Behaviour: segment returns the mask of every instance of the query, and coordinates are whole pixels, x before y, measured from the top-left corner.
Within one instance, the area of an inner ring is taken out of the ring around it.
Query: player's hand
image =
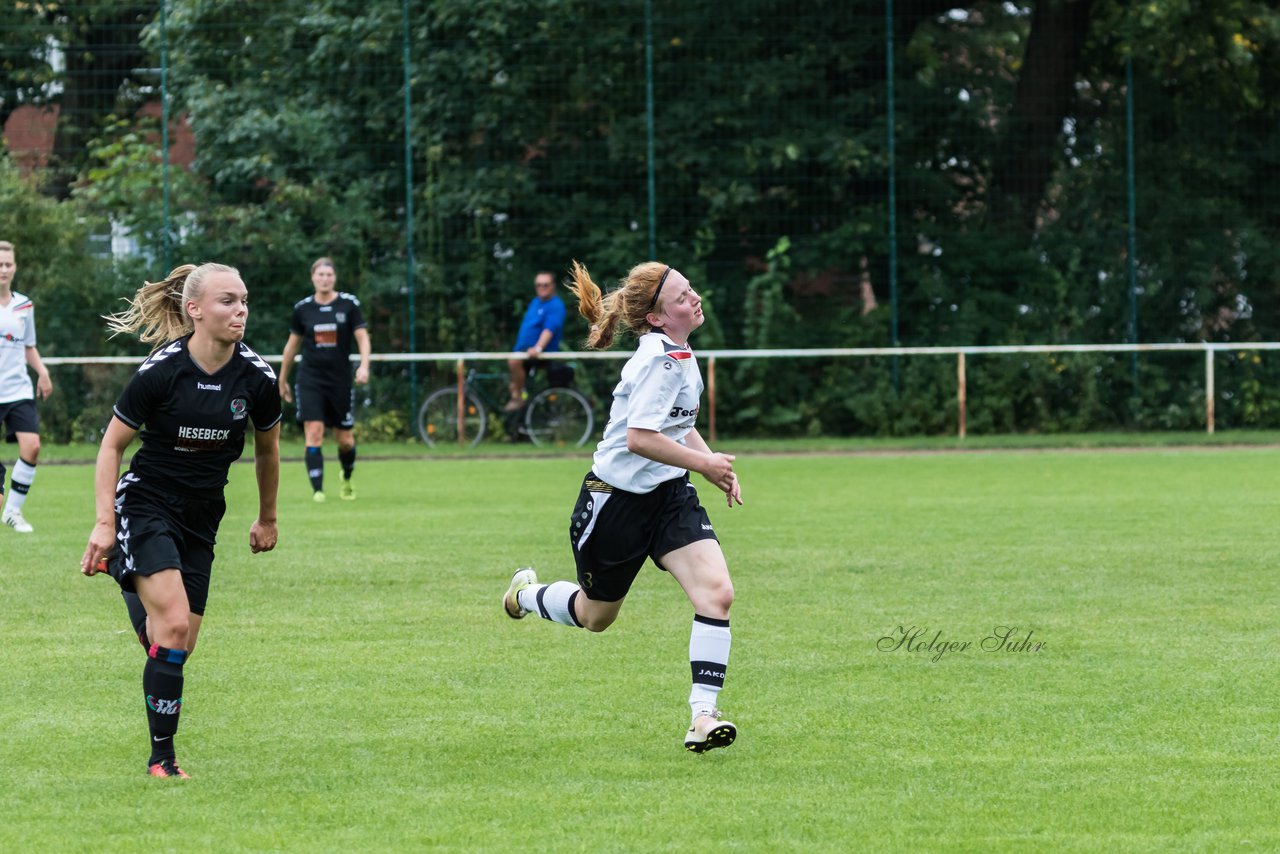
[[[278,540],[278,528],[276,522],[265,522],[259,519],[254,521],[250,531],[250,544],[252,553],[258,553],[273,550]]]
[[[701,470],[701,474],[716,487],[727,494],[731,492],[736,481],[732,466],[735,456],[721,453],[710,453],[708,461]]]
[[[36,385],[36,392],[41,400],[46,400],[53,394],[53,386],[50,378],[47,374],[38,378]]]
[[[293,403],[293,395],[290,386],[284,382],[279,383],[279,392],[282,399],[285,403]]]
[[[726,492],[727,506],[731,508],[736,504],[740,506],[743,504],[741,486],[735,473],[733,476],[733,488]]]
[[[97,523],[91,533],[86,549],[81,562],[81,573],[88,576],[107,571],[106,556],[115,543],[115,537],[114,524]]]
[[[369,371],[367,367],[363,366],[358,366],[355,375],[355,383],[359,385],[366,385],[369,381]]]

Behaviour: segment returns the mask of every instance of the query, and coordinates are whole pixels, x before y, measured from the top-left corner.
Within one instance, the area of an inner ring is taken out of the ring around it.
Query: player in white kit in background
[[[0,439],[18,444],[18,458],[14,466],[9,489],[5,494],[5,465],[0,460],[0,496],[3,500],[0,521],[20,533],[33,533],[33,527],[24,517],[23,508],[34,480],[40,449],[39,420],[34,398],[47,399],[53,390],[49,374],[36,348],[36,330],[33,304],[30,298],[11,289],[17,268],[14,244],[0,240]],[[34,387],[27,370],[29,366],[37,375]]]

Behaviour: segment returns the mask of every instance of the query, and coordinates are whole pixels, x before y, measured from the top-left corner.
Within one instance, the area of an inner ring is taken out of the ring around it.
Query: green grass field
[[[1274,850],[1280,846],[1280,713],[1275,704],[1280,645],[1280,537],[1272,449],[1185,449],[1143,451],[1018,451],[928,455],[739,457],[747,506],[728,510],[702,485],[735,579],[734,645],[722,702],[741,732],[734,747],[697,757],[680,749],[687,718],[689,608],[674,581],[650,567],[642,573],[617,624],[601,635],[502,616],[498,600],[514,567],[532,563],[546,581],[571,576],[566,524],[585,459],[361,461],[358,502],[310,503],[300,462],[285,465],[278,551],[251,557],[246,540],[255,504],[251,466],[235,466],[207,620],[188,670],[178,754],[192,781],[149,780],[140,684],[143,660],[112,580],[79,576],[77,565],[93,518],[89,465],[43,466],[27,508],[34,536],[0,530],[0,851],[275,850],[336,851],[927,851]],[[1001,625],[1032,636],[1029,649],[993,651],[981,645]],[[900,629],[920,628],[935,650],[891,649]],[[942,642],[971,645],[936,656]]]

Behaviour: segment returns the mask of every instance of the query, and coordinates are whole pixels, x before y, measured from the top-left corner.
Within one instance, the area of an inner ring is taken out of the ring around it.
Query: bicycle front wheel
[[[553,387],[543,390],[528,403],[525,419],[526,434],[535,445],[564,446],[581,446],[590,438],[594,425],[594,418],[590,404],[584,396],[570,388]]]
[[[459,420],[457,390],[456,386],[448,386],[431,393],[421,407],[418,415],[417,426],[419,435],[428,446],[446,446],[459,444]],[[470,389],[466,389],[463,402],[462,438],[473,447],[482,440],[488,418],[484,405]]]

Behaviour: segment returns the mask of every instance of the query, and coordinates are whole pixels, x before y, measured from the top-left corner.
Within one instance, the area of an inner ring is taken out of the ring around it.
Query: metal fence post
[[[406,260],[406,280],[408,319],[408,344],[410,352],[416,352],[415,258],[412,151],[411,62],[409,0],[402,0],[402,36],[403,92],[404,169]],[[417,411],[417,391],[418,383],[416,362],[409,365],[410,379],[410,413]]]
[[[890,326],[891,346],[899,347],[899,319],[897,246],[896,193],[896,145],[895,132],[894,41],[893,0],[885,0],[886,92],[887,155],[888,165],[887,210],[887,246],[891,311]],[[901,393],[899,357],[895,355],[891,359],[893,385],[895,393]]]
[[[1126,89],[1126,184],[1128,223],[1127,232],[1128,246],[1127,257],[1129,317],[1128,321],[1129,343],[1138,344],[1137,301],[1137,270],[1136,253],[1137,249],[1135,157],[1134,148],[1134,92],[1132,58],[1126,56],[1125,65]],[[1131,371],[1135,394],[1138,390],[1138,354],[1134,350],[1131,355]]]
[[[465,431],[465,364],[464,359],[460,358],[456,360],[457,404],[456,410],[458,442],[460,446],[465,447],[466,442]]]
[[[1206,419],[1206,432],[1212,435],[1215,431],[1215,387],[1214,364],[1214,350],[1207,347],[1205,353],[1205,377],[1206,399],[1205,403]]]
[[[715,372],[716,356],[712,355],[708,359],[707,386],[708,412],[708,441],[713,443],[717,441],[716,424],[716,377]]]
[[[650,260],[657,260],[656,237],[656,206],[654,120],[652,8],[652,0],[646,0],[644,8],[646,101],[646,142],[649,250]]]
[[[163,198],[162,207],[162,247],[163,269],[168,270],[173,269],[171,262],[171,169],[169,145],[169,116],[167,30],[167,0],[162,0],[160,8],[161,133]]]

